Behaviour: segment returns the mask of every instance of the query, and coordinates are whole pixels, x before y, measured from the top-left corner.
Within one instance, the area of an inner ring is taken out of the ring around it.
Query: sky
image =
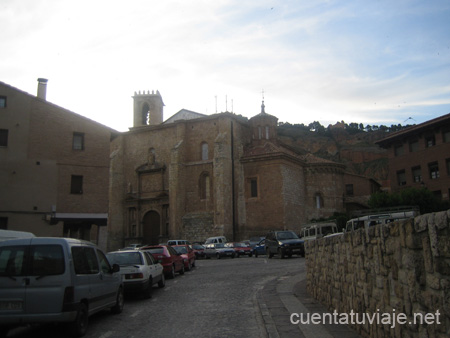
[[[37,94],[37,78],[48,78],[47,97],[48,101],[120,131],[125,131],[132,126],[134,92],[159,90],[164,102],[164,120],[183,109],[209,115],[218,112],[231,111],[249,118],[260,113],[263,97],[266,112],[277,117],[279,122],[307,125],[317,120],[324,126],[342,121],[367,125],[416,124],[450,113],[450,1],[446,0],[312,0],[165,0],[161,1],[151,0],[0,0],[0,28],[2,39],[0,51],[0,80],[33,95]]]

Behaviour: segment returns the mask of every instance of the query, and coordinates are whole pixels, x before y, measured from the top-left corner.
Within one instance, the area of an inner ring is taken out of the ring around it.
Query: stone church
[[[163,122],[163,102],[160,92],[134,93],[134,126],[111,141],[108,231],[108,249],[113,250],[132,243],[155,244],[165,242],[169,239],[186,239],[192,241],[203,241],[209,236],[224,235],[229,240],[242,240],[254,236],[263,236],[271,229],[290,229],[299,231],[302,225],[313,219],[331,216],[335,212],[345,212],[345,169],[343,165],[308,154],[303,154],[284,144],[277,137],[277,118],[266,112],[263,100],[260,113],[249,119],[229,112],[207,115],[200,114],[184,109]]]

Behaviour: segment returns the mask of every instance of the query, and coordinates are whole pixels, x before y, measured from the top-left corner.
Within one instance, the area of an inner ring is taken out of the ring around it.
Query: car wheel
[[[112,313],[115,314],[119,314],[122,312],[124,305],[124,297],[123,290],[121,287],[118,291],[116,298],[116,303],[111,309]]]
[[[284,259],[285,257],[285,255],[282,249],[280,248],[278,248],[278,254],[280,255],[281,259]]]
[[[218,259],[222,258],[221,257],[219,253],[216,253],[216,258]]]
[[[268,258],[272,258],[273,257],[273,253],[271,253],[269,248],[266,248],[266,253],[268,257]]]
[[[252,257],[252,253],[251,254],[250,252],[249,257]]]
[[[149,299],[151,298],[153,282],[152,281],[152,277],[150,277],[148,283],[147,287],[144,291],[143,293],[144,299]]]
[[[258,256],[258,254],[255,250],[255,252],[254,254],[256,259]]]
[[[158,283],[158,287],[160,288],[164,288],[165,286],[165,279],[164,272],[163,274],[162,272],[161,279]]]
[[[175,278],[175,267],[173,264],[172,267],[171,271],[168,275],[168,278],[173,279]]]
[[[192,269],[192,266],[189,260],[188,262],[188,266],[186,270],[189,271]]]
[[[195,259],[192,263],[192,267],[195,267],[195,263],[196,265],[195,261]]]
[[[182,265],[182,268],[179,272],[180,275],[183,275],[185,272],[184,262]]]
[[[85,335],[86,334],[89,320],[88,315],[88,308],[86,304],[85,303],[81,303],[79,308],[77,314],[75,321],[69,324],[69,329],[71,334],[75,337],[81,337]]]

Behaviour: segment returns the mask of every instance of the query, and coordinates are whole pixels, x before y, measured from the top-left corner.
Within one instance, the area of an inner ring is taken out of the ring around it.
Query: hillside
[[[385,137],[388,132],[383,130],[367,131],[346,128],[346,124],[338,123],[335,125],[313,131],[303,125],[297,125],[283,124],[278,127],[278,136],[281,141],[303,153],[308,152],[320,157],[338,162],[346,165],[349,172],[370,177],[381,183],[388,179],[388,168],[387,151],[374,143]]]

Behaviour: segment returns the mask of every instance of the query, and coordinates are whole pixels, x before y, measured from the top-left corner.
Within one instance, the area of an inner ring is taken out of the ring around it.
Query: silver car
[[[110,308],[114,314],[122,312],[124,302],[123,293],[123,286],[119,272],[120,267],[116,265],[111,266],[105,254],[92,243],[75,239],[34,237],[26,239],[9,240],[0,243],[0,336],[6,336],[10,329],[24,324],[58,322],[64,322],[69,323],[69,329],[71,334],[79,337],[84,335],[87,331],[89,316],[104,309]]]

